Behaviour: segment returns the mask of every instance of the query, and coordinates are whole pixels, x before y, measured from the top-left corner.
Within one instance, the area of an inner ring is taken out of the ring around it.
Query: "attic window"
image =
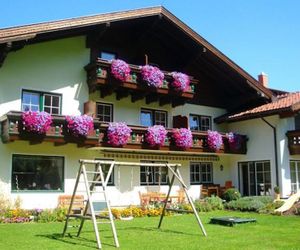
[[[100,58],[106,60],[112,60],[117,58],[116,54],[114,53],[102,51],[100,53]]]

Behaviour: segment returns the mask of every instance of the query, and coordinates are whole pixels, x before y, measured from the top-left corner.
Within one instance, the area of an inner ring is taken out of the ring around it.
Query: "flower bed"
[[[66,116],[67,126],[67,127],[72,135],[77,137],[82,136],[86,137],[88,135],[89,131],[93,129],[94,128],[93,119],[92,117],[85,115],[81,115],[79,116]]]
[[[151,87],[159,88],[163,86],[164,74],[161,72],[159,68],[153,66],[147,65],[146,65],[141,67],[141,71],[142,79]]]
[[[130,75],[130,71],[131,71],[129,66],[125,61],[118,59],[117,60],[113,60],[111,66],[111,72],[114,77],[119,80],[123,82],[125,82],[128,78]]]
[[[215,131],[212,131],[208,130],[207,135],[207,141],[209,148],[213,150],[217,150],[221,149],[222,145],[223,145],[223,141],[222,136],[219,132]]]
[[[42,112],[36,111],[34,112],[32,111],[22,112],[22,122],[24,130],[28,131],[26,132],[31,132],[39,134],[45,134],[48,130],[50,127],[52,123],[52,119],[51,115],[46,112]]]
[[[192,145],[193,139],[191,130],[186,128],[182,128],[178,129],[174,129],[173,132],[172,136],[174,140],[176,146],[180,148],[185,150],[186,149],[190,148]]]
[[[112,145],[113,146],[122,146],[126,144],[127,144],[129,138],[132,131],[124,122],[112,122],[114,123],[109,123],[109,126],[107,131],[108,143]]]
[[[176,91],[180,92],[183,92],[189,90],[190,86],[190,80],[188,75],[178,72],[172,72],[171,74],[173,78],[173,82],[172,80],[171,85]]]
[[[164,145],[167,133],[167,131],[163,126],[159,125],[155,125],[155,126],[150,127],[147,129],[146,138],[146,142],[151,146],[160,146]]]

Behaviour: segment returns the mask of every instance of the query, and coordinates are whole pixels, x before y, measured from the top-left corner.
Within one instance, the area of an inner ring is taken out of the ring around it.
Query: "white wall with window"
[[[290,167],[291,185],[291,192],[294,193],[295,193],[300,190],[300,160],[291,160],[290,163]]]

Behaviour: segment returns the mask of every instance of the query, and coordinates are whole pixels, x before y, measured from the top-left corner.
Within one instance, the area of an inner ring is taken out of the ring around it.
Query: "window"
[[[102,103],[97,103],[97,119],[98,117],[101,122],[112,122],[113,120],[113,106],[112,104]]]
[[[101,164],[102,169],[105,180],[106,179],[109,169],[111,165],[112,164]],[[109,186],[113,186],[114,184],[114,168],[113,170],[107,184]],[[113,159],[95,159],[98,160],[109,161],[113,161]],[[101,186],[101,184],[96,184],[96,186]]]
[[[144,166],[143,166],[141,166],[140,169],[140,181],[141,185],[164,185],[168,184],[168,172],[167,167]],[[151,163],[165,163],[167,162],[149,161],[144,161],[142,162]]]
[[[46,156],[24,155],[14,154],[12,158],[12,185],[11,189],[14,191],[20,191],[31,190],[38,191],[42,190],[63,191],[64,171],[64,157],[50,156]]]
[[[209,163],[199,162],[195,162],[190,164],[190,183],[193,184],[211,183],[213,182],[212,173],[213,168],[212,163],[208,162]]]
[[[113,53],[103,51],[101,52],[100,53],[100,58],[106,60],[110,61],[111,60],[116,59],[116,55],[117,54]]]
[[[300,130],[300,114],[297,114],[295,117],[295,130]]]
[[[300,161],[290,161],[290,167],[291,185],[291,191],[296,193],[299,189],[300,191]]]
[[[252,196],[271,195],[271,168],[270,161],[253,161],[251,162],[239,162],[239,168],[240,190],[243,195],[248,196]]]
[[[142,109],[140,118],[141,120],[141,124],[142,126],[146,126],[161,125],[165,127],[167,127],[167,113],[166,111],[154,110],[146,109]]]
[[[200,131],[204,131],[211,130],[211,117],[209,116],[194,115],[190,115],[189,117],[189,121],[190,129],[193,130]]]
[[[43,111],[47,112],[51,114],[61,114],[61,95],[59,94],[47,93],[32,91],[23,90],[22,95],[22,111]]]

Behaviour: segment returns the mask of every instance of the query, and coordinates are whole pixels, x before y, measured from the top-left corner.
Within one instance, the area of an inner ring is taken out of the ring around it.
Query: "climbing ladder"
[[[98,224],[105,222],[102,221],[97,221],[97,219],[109,219],[108,223],[111,224],[115,245],[117,247],[119,247],[118,239],[113,217],[108,199],[107,198],[106,188],[114,167],[114,162],[110,162],[110,167],[106,179],[104,176],[101,164],[100,162],[96,162],[94,171],[87,171],[85,161],[80,160],[80,167],[78,172],[74,189],[67,215],[66,216],[66,220],[63,232],[64,237],[67,231],[70,218],[78,218],[81,220],[77,234],[77,237],[79,237],[84,224],[85,220],[92,220],[96,238],[98,248],[101,249],[102,247],[99,233]],[[87,201],[84,209],[82,214],[72,214],[72,208],[74,201],[75,196],[78,191],[78,187],[81,177],[83,177],[84,186],[87,197]],[[104,210],[96,210],[97,203],[104,203],[107,209],[108,217],[100,214]],[[96,199],[97,194],[103,195],[104,199]],[[93,179],[91,181],[88,177],[89,175],[93,175]],[[95,190],[95,186],[100,186],[100,190]]]
[[[172,176],[169,182],[169,188],[159,223],[158,228],[160,228],[166,211],[168,211],[167,204],[170,196],[171,190],[176,178],[178,180],[184,191],[188,201],[190,204],[199,226],[201,229],[204,236],[206,236],[206,232],[193,203],[192,199],[188,193],[188,190],[179,170],[180,164],[157,163],[129,162],[122,162],[98,160],[80,160],[80,165],[76,180],[74,189],[67,215],[63,233],[64,237],[68,228],[69,219],[73,217],[81,219],[77,235],[79,236],[83,227],[85,220],[92,220],[96,238],[98,248],[101,249],[101,242],[98,227],[98,223],[102,223],[96,219],[108,219],[111,226],[114,238],[115,246],[119,248],[119,244],[116,230],[109,202],[107,198],[106,188],[111,175],[115,166],[142,166],[167,167],[167,168]],[[82,214],[72,214],[72,208],[75,198],[75,196],[78,191],[78,187],[81,177],[83,177],[84,186],[87,197],[87,201]],[[108,216],[100,215],[102,210],[97,211],[95,204],[100,203],[98,202],[104,203],[107,209]],[[102,166],[109,164],[110,166],[107,175],[104,177]],[[96,194],[101,194],[105,198],[101,200],[95,199]],[[94,165],[94,170],[92,171],[87,170],[86,165],[90,165]],[[95,190],[96,185],[101,187],[100,190]],[[93,175],[92,179],[87,178],[89,175]]]

